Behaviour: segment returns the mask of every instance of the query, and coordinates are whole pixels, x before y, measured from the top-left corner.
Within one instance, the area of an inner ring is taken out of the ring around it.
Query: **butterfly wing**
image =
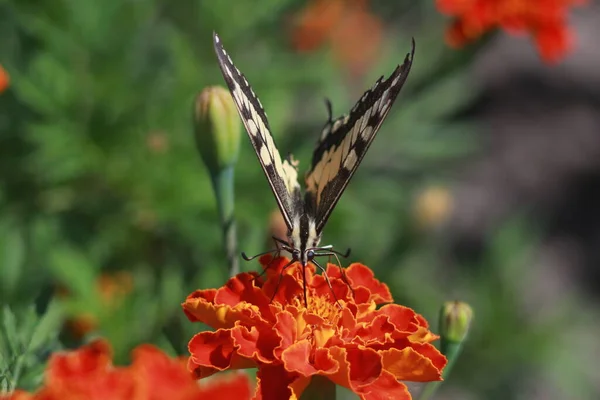
[[[332,211],[364,156],[400,91],[410,71],[414,55],[415,44],[413,39],[411,53],[407,55],[402,65],[399,65],[387,79],[380,78],[370,90],[366,91],[348,115],[332,120],[331,115],[331,106],[328,101],[329,119],[324,128],[313,155],[311,168],[305,177],[307,189],[307,201],[312,202],[315,212],[316,227],[317,233],[321,232]]]
[[[294,202],[300,191],[296,168],[286,160],[282,161],[281,157],[271,134],[266,114],[259,100],[248,83],[244,75],[236,68],[231,59],[224,49],[216,32],[213,37],[214,47],[222,73],[232,95],[233,99],[270,186],[274,194],[287,226],[291,231],[293,219]]]

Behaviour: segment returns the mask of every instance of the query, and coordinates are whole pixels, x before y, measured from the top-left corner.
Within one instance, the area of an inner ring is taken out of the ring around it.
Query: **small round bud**
[[[234,164],[237,160],[239,151],[241,130],[240,118],[238,114],[234,103],[229,91],[222,87],[215,86],[205,88],[196,98],[194,110],[194,120],[196,144],[201,157],[211,174],[216,174],[221,170]]]
[[[462,342],[467,336],[473,316],[472,308],[468,304],[463,302],[454,301],[452,302],[446,302],[443,306],[440,313],[440,332],[443,340],[454,342]]]

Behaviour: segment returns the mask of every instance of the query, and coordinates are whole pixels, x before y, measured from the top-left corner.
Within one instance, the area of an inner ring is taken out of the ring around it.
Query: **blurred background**
[[[600,7],[590,1],[585,8],[568,9],[571,1],[525,1],[528,16],[560,6],[566,17],[556,29],[574,36],[511,35],[520,24],[493,26],[462,41],[455,24],[477,17],[456,11],[459,1],[293,0],[232,1],[0,0],[0,295],[1,313],[0,373],[20,367],[19,386],[29,390],[39,385],[43,364],[52,350],[76,346],[99,334],[111,340],[118,360],[126,363],[130,349],[143,342],[155,343],[174,354],[187,354],[187,340],[202,327],[188,323],[179,305],[194,289],[222,286],[228,275],[214,193],[194,141],[192,115],[194,96],[207,85],[225,85],[211,46],[214,29],[262,101],[281,154],[294,153],[304,171],[327,115],[323,98],[331,98],[335,117],[346,112],[380,75],[388,75],[404,58],[413,36],[417,47],[412,71],[400,96],[325,229],[323,243],[352,249],[350,260],[364,262],[390,287],[397,302],[414,308],[435,325],[441,302],[457,299],[470,303],[476,315],[468,343],[449,380],[440,388],[438,399],[600,399],[600,339],[600,268],[600,46]],[[266,250],[276,204],[245,133],[235,173],[236,213],[239,248],[251,254]],[[472,0],[471,5],[501,4],[500,0]],[[241,263],[242,270],[257,270],[258,262]]]

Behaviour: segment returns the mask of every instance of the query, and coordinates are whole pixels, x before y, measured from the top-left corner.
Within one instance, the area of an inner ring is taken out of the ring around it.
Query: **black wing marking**
[[[219,65],[255,151],[273,192],[288,228],[292,230],[294,202],[300,190],[296,169],[288,160],[283,161],[275,144],[270,130],[266,114],[262,106],[245,77],[235,66],[230,57],[225,51],[217,34],[214,33],[213,38],[215,51],[218,59]]]
[[[312,202],[315,208],[316,230],[320,234],[333,209],[368,149],[408,76],[413,60],[415,48],[415,44],[413,39],[411,53],[407,54],[403,64],[397,67],[388,79],[383,80],[383,75],[371,89],[365,92],[361,98],[352,109],[349,114],[332,120],[331,104],[327,102],[329,114],[329,119],[324,128],[313,155],[311,169],[306,175],[307,201]]]

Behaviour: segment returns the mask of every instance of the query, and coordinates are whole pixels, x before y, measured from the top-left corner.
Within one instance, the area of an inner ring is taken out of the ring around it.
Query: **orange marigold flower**
[[[308,306],[304,304],[303,273],[300,263],[296,263],[282,271],[288,260],[283,257],[274,259],[265,255],[260,261],[266,269],[266,278],[254,273],[242,273],[230,279],[225,286],[218,289],[199,290],[191,294],[182,305],[188,319],[210,325],[217,331],[197,333],[188,344],[190,355],[188,367],[200,378],[222,370],[254,367],[258,368],[257,397],[277,399],[299,397],[314,375],[321,375],[339,385],[349,388],[366,399],[384,398],[411,399],[405,384],[398,381],[430,381],[441,380],[441,372],[446,363],[445,357],[430,343],[438,337],[430,332],[426,320],[409,308],[394,304],[387,304],[378,309],[376,305],[392,302],[388,286],[375,279],[372,270],[361,264],[352,264],[344,271],[354,292],[349,289],[338,266],[329,263],[326,273],[331,283],[331,289],[324,276],[316,274],[311,263],[306,268],[306,285],[308,292]]]
[[[47,368],[44,385],[40,391],[32,394],[21,391],[12,394],[10,400],[67,400],[71,399],[86,400],[102,399],[121,400],[152,400],[157,399],[196,400],[205,399],[211,396],[233,396],[237,399],[249,399],[251,394],[248,377],[240,373],[231,379],[211,379],[209,383],[199,385],[187,371],[185,359],[179,358],[170,358],[155,347],[143,344],[133,351],[133,363],[127,367],[113,367],[111,350],[106,341],[99,340],[74,351],[55,354],[51,357]]]
[[[10,79],[9,75],[5,69],[0,64],[0,93],[1,93],[7,89],[10,83]]]
[[[382,41],[383,31],[381,21],[368,11],[368,2],[364,0],[312,0],[305,9],[296,15],[291,34],[293,47],[298,51],[313,51],[326,42],[330,43],[336,59],[354,74],[359,75],[365,72],[376,57]]]
[[[517,34],[529,33],[534,39],[541,57],[548,62],[558,62],[572,46],[572,33],[567,24],[568,12],[571,7],[584,4],[587,0],[437,0],[437,7],[442,13],[455,17],[454,21],[447,32],[446,39],[451,46],[459,47],[479,37],[488,31],[500,27],[510,33]]]

